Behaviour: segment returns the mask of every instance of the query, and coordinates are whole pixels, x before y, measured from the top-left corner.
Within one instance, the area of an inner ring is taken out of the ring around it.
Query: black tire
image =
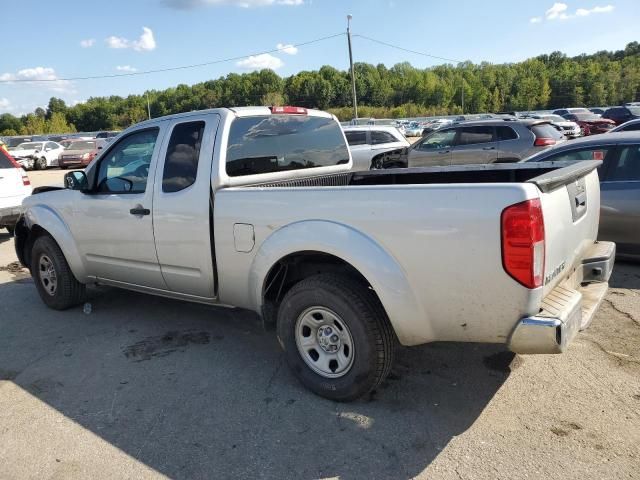
[[[61,171],[62,170],[65,170],[69,167],[65,166],[60,166]]]
[[[320,274],[303,280],[292,287],[285,296],[279,308],[277,323],[278,338],[284,349],[286,361],[294,374],[308,389],[321,396],[336,401],[352,401],[374,390],[389,374],[393,362],[396,344],[396,338],[384,310],[371,290],[359,283],[357,279],[335,274]],[[305,361],[296,344],[296,324],[302,313],[315,306],[324,307],[336,313],[347,326],[353,340],[353,360],[350,368],[344,375],[337,378],[328,378],[315,372]]]
[[[39,294],[43,302],[49,307],[56,310],[65,310],[82,302],[86,292],[86,286],[77,281],[70,268],[61,250],[55,241],[49,236],[45,235],[37,238],[33,245],[30,265],[33,279]],[[41,259],[44,257],[48,258],[53,267],[56,279],[56,287],[54,292],[50,293],[46,288],[40,272],[41,266]]]
[[[35,165],[37,170],[46,170],[47,168],[47,161],[45,157],[41,157],[41,158],[35,161]]]

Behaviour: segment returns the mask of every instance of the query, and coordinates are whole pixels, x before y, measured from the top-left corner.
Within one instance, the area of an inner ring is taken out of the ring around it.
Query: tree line
[[[516,63],[500,64],[463,62],[456,65],[446,64],[419,70],[406,62],[391,66],[355,63],[356,86],[360,117],[390,118],[519,110],[550,109],[568,106],[605,106],[640,100],[640,44],[632,41],[622,50],[569,57],[560,52],[542,55]],[[190,86],[183,84],[163,90],[150,90],[141,95],[94,97],[71,107],[59,98],[51,98],[46,108],[38,108],[32,113],[18,117],[5,113],[0,116],[0,135],[55,133],[123,129],[148,117],[147,97],[152,117],[188,111],[225,106],[266,105],[292,105],[333,111],[342,121],[352,118],[350,73],[324,65],[318,71],[303,71],[285,78],[268,69],[239,75],[234,73]]]

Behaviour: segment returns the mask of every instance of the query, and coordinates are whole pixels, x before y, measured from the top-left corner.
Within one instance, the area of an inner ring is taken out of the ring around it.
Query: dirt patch
[[[210,343],[210,336],[209,332],[199,332],[187,331],[183,332],[171,331],[161,336],[149,337],[134,344],[124,348],[123,352],[126,357],[137,362],[148,360],[159,357],[164,357],[178,351],[185,351],[186,347],[191,344],[202,345]]]
[[[9,264],[4,266],[0,266],[0,271],[6,271],[13,274],[20,273],[24,270],[21,264],[17,261],[9,263]]]

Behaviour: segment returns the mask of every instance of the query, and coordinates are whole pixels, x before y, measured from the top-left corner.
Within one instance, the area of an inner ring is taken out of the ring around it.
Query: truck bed
[[[363,186],[388,185],[445,184],[511,183],[533,183],[543,192],[550,191],[583,176],[600,165],[600,161],[562,162],[550,162],[495,164],[467,165],[414,168],[405,168],[341,173],[332,175],[314,176],[290,180],[254,184],[253,187],[301,187],[324,186]]]

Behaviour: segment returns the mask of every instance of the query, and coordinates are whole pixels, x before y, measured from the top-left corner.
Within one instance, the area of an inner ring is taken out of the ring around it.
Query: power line
[[[358,34],[354,34],[353,37],[359,37],[372,42],[406,52],[415,54],[427,57],[441,60],[449,62],[459,63],[463,63],[463,61],[434,55],[405,48],[379,40],[364,35]]]
[[[86,80],[116,78],[121,77],[128,77],[188,69],[196,68],[233,61],[245,59],[256,56],[273,53],[280,52],[292,47],[296,48],[316,43],[345,35],[344,31],[336,34],[308,41],[270,50],[239,56],[209,61],[203,63],[164,68],[135,72],[130,72],[117,74],[103,75],[46,79],[24,79],[0,80],[0,84],[17,83],[33,83]]]

